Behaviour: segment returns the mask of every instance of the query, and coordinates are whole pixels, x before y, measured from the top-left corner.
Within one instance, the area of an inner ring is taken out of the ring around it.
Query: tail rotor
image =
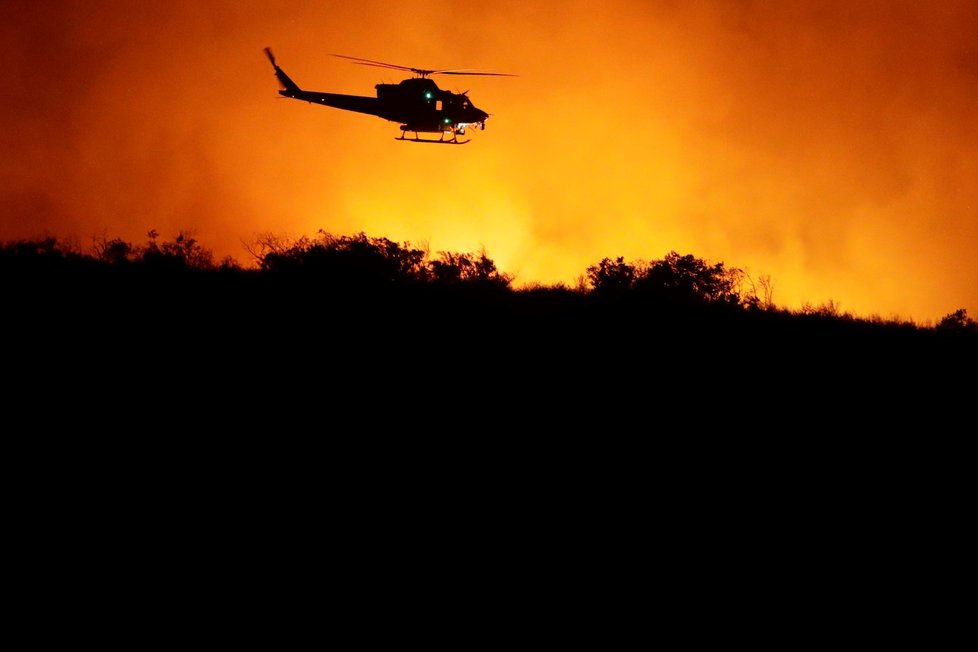
[[[284,90],[279,93],[287,97],[294,97],[293,94],[301,92],[300,88],[277,64],[273,53],[270,47],[265,47],[264,52],[274,69],[276,77]]]

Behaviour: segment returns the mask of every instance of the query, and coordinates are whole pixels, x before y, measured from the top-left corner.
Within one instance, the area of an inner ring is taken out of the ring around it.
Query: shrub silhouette
[[[51,280],[70,271],[87,273],[96,262],[92,259],[78,252],[70,245],[64,245],[54,237],[47,237],[37,240],[22,240],[5,243],[0,249],[0,272],[11,278],[18,278],[21,282],[19,289],[25,291],[32,281]]]
[[[944,316],[936,326],[937,331],[953,334],[978,334],[978,322],[968,317],[966,309],[959,309],[956,311]]]
[[[47,237],[40,240],[22,240],[6,243],[2,249],[4,264],[11,266],[25,266],[41,264],[45,262],[59,261],[66,258],[67,254],[59,246],[57,239],[53,237]]]
[[[93,248],[95,257],[102,262],[112,265],[120,265],[132,262],[132,259],[137,253],[132,244],[121,239],[117,238],[110,240],[103,239],[97,240]]]
[[[743,290],[744,273],[738,269],[727,269],[723,263],[710,264],[692,255],[680,255],[673,251],[660,260],[654,260],[650,263],[634,265],[625,262],[623,256],[613,260],[606,258],[587,269],[587,280],[592,290],[596,295],[604,297],[638,296],[651,301],[670,304],[721,304],[731,306],[756,306],[759,302],[754,292]]]
[[[301,238],[287,245],[270,236],[262,236],[258,245],[251,248],[262,270],[274,273],[293,273],[303,271],[329,283],[371,287],[429,284],[444,286],[452,286],[460,284],[507,288],[513,278],[500,272],[484,250],[478,254],[447,252],[439,252],[438,258],[430,260],[427,251],[413,247],[408,243],[401,244],[385,238],[368,237],[363,231],[353,236],[337,236],[321,231],[315,239]]]
[[[372,238],[361,232],[353,236],[337,236],[321,231],[315,241],[304,237],[286,246],[279,246],[266,240],[267,250],[258,257],[261,269],[275,273],[304,271],[319,277],[371,285],[418,281],[424,279],[424,266],[425,252],[411,247],[407,244],[401,245],[386,238]]]
[[[499,272],[494,262],[482,251],[478,255],[447,252],[439,252],[439,259],[429,261],[427,265],[427,276],[432,282],[447,285],[469,284],[487,287],[506,288],[510,286],[512,280],[510,276]]]
[[[157,268],[210,270],[215,269],[212,252],[204,247],[188,232],[180,231],[173,242],[158,240],[160,234],[154,229],[147,233],[148,240],[145,246],[139,247],[119,238],[108,239],[104,237],[93,239],[92,256],[95,260],[113,266],[128,264],[140,264],[146,267]]]
[[[627,294],[633,289],[637,276],[636,267],[625,262],[623,256],[613,260],[606,258],[602,259],[598,264],[587,267],[587,280],[594,293],[602,297],[623,296]]]
[[[148,234],[149,240],[145,248],[140,252],[139,261],[144,265],[157,268],[206,270],[214,270],[213,255],[211,251],[203,248],[191,234],[180,231],[173,242],[157,242],[158,234],[157,230],[151,230]]]

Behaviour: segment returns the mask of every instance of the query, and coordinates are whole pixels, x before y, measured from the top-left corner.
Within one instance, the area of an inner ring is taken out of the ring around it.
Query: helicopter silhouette
[[[489,114],[475,106],[467,96],[468,91],[457,93],[439,88],[430,76],[434,74],[484,76],[517,76],[503,73],[454,70],[435,70],[421,69],[337,54],[330,55],[350,60],[355,64],[413,72],[416,76],[394,84],[379,83],[375,85],[376,97],[319,92],[303,90],[279,67],[270,48],[266,47],[264,51],[272,65],[282,89],[278,92],[284,97],[345,110],[378,116],[389,121],[400,123],[401,135],[395,140],[456,145],[466,144],[469,140],[458,140],[458,136],[465,134],[467,128],[477,126],[484,130]],[[421,138],[420,133],[440,133],[439,140]],[[405,138],[408,132],[414,132],[414,138]],[[452,137],[446,140],[448,133]]]

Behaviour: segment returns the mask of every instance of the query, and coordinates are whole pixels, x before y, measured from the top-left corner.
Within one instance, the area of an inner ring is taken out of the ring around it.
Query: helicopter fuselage
[[[457,131],[462,134],[467,126],[475,124],[483,125],[489,114],[474,106],[465,93],[456,93],[440,89],[433,80],[426,78],[403,79],[399,84],[376,84],[376,97],[308,91],[288,88],[278,91],[282,96],[334,108],[378,116],[389,121],[401,123],[404,131],[421,132],[436,132]]]
[[[510,76],[497,73],[490,73],[424,70],[339,55],[333,55],[352,59],[358,63],[415,72],[418,77],[403,80],[396,84],[375,84],[376,97],[303,90],[278,66],[270,49],[264,48],[282,88],[279,92],[284,97],[344,110],[377,116],[389,121],[400,123],[403,138],[405,132],[415,132],[415,141],[419,132],[442,133],[442,140],[421,142],[443,142],[445,134],[451,133],[450,144],[461,144],[468,141],[457,141],[457,134],[464,134],[467,127],[477,125],[484,130],[489,114],[477,108],[469,99],[466,92],[457,93],[441,89],[428,75],[433,74],[456,74]]]

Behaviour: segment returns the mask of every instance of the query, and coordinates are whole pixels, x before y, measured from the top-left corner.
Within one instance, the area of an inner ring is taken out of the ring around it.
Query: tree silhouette
[[[943,317],[936,327],[937,331],[953,334],[978,334],[978,322],[968,317],[967,310],[962,308]]]
[[[636,296],[659,303],[680,304],[722,304],[732,306],[755,306],[759,303],[755,292],[744,290],[746,275],[739,269],[728,269],[721,263],[711,264],[692,255],[680,255],[673,251],[660,260],[654,260],[647,264],[631,265],[621,257],[614,259],[605,258],[597,264],[587,268],[587,280],[594,294],[604,297]]]
[[[653,261],[648,268],[637,280],[635,285],[638,292],[677,303],[718,303],[730,305],[739,305],[743,302],[739,291],[740,270],[727,270],[722,262],[711,265],[701,259],[689,254],[681,256],[673,250],[661,260]]]
[[[604,258],[596,265],[587,267],[587,279],[594,293],[601,296],[622,296],[626,294],[633,288],[637,274],[635,267],[625,262],[623,257],[619,257],[613,261],[608,258]]]

